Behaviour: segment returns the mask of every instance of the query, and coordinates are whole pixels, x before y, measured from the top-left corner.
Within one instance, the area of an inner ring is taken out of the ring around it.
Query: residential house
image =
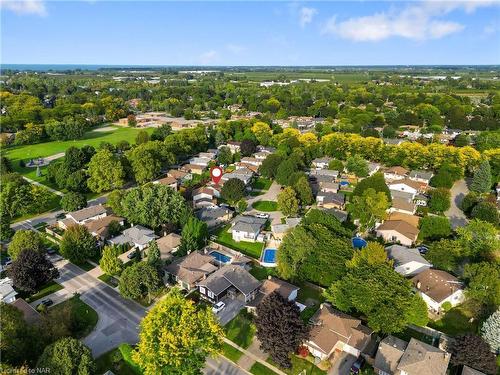
[[[175,169],[172,169],[167,172],[167,176],[175,178],[178,182],[179,183],[183,183],[192,179],[192,174],[187,172]]]
[[[116,222],[122,226],[124,225],[124,218],[112,215],[110,215],[99,219],[87,222],[84,225],[93,236],[98,238],[98,240],[103,241],[109,239],[109,226],[112,222]]]
[[[368,163],[368,168],[369,172],[368,175],[371,176],[380,170],[381,166],[379,163],[369,162]]]
[[[412,199],[408,199],[396,197],[392,197],[392,205],[389,209],[388,211],[391,212],[398,212],[413,215],[416,211],[416,206]]]
[[[172,253],[175,253],[178,249],[181,243],[181,236],[175,233],[171,233],[157,239],[156,242],[160,251],[160,256],[161,260],[168,260],[172,258]]]
[[[22,298],[19,298],[12,302],[12,306],[16,307],[18,309],[22,312],[24,319],[28,324],[34,324],[39,322],[41,318],[41,314],[37,311],[29,304]]]
[[[309,338],[304,344],[309,350],[312,355],[322,360],[328,359],[334,352],[345,352],[354,356],[357,358],[366,347],[370,340],[372,332],[369,328],[361,324],[360,320],[346,314],[335,309],[329,304],[323,303],[311,319],[312,328],[310,332]]]
[[[90,221],[99,219],[107,216],[107,211],[105,207],[99,204],[99,205],[90,206],[77,211],[71,212],[66,214],[66,219],[70,220],[63,220],[60,225],[65,229],[72,224],[77,224],[82,225]]]
[[[206,168],[206,166],[199,165],[193,164],[185,164],[179,169],[184,172],[193,174],[197,174],[201,175],[203,173]]]
[[[140,250],[144,250],[149,244],[153,240],[157,239],[159,237],[151,229],[144,227],[140,225],[136,225],[132,227],[124,230],[122,234],[116,237],[110,239],[109,242],[114,245],[120,245],[127,244]]]
[[[385,180],[391,180],[389,181],[405,179],[404,178],[408,175],[409,171],[406,169],[400,166],[396,166],[388,168],[384,171],[384,176]]]
[[[203,254],[197,251],[194,251],[186,256],[175,260],[170,264],[165,267],[165,280],[166,282],[178,284],[181,288],[190,291],[196,289],[196,283],[200,281],[218,269],[218,267],[213,264],[214,259],[212,256]]]
[[[274,292],[278,293],[289,301],[295,301],[297,297],[298,292],[300,288],[294,285],[275,277],[269,275],[267,279],[263,281],[259,289],[259,292],[254,300],[246,304],[246,307],[249,312],[255,313],[256,308],[261,301],[267,296]]]
[[[206,278],[197,283],[199,292],[201,297],[213,303],[217,303],[226,297],[230,299],[238,299],[246,303],[253,300],[257,294],[261,283],[245,269],[243,267],[231,264],[227,264],[220,268]]]
[[[317,158],[313,160],[312,161],[312,167],[317,170],[322,169],[328,169],[329,163],[334,159],[330,157],[323,157],[321,158]]]
[[[222,224],[226,223],[231,219],[233,215],[233,211],[226,207],[214,206],[216,207],[206,207],[199,210],[195,213],[196,217],[200,220],[206,223],[209,229],[216,227]]]
[[[222,178],[222,182],[226,182],[230,179],[234,178],[239,179],[247,186],[250,184],[253,178],[254,174],[254,172],[249,169],[245,167],[243,167],[229,173],[223,174]]]
[[[465,300],[463,284],[454,276],[442,270],[428,269],[411,278],[411,281],[413,285],[424,300],[430,310],[439,313],[444,302],[450,302],[452,306],[456,306]]]
[[[333,182],[338,178],[339,174],[339,171],[334,170],[322,169],[318,169],[316,170],[310,170],[309,173],[309,178],[318,181],[316,182],[325,181]]]
[[[248,169],[254,173],[255,174],[257,174],[259,170],[259,167],[254,165],[242,162],[235,162],[234,165],[236,170],[244,168]]]
[[[343,210],[345,206],[345,195],[340,193],[323,192],[319,192],[316,197],[316,199],[318,206],[328,208],[334,208],[338,209]]]
[[[411,246],[416,240],[419,232],[418,228],[402,220],[387,220],[376,228],[376,235],[383,238],[387,242],[398,242],[403,245],[407,246]]]
[[[3,302],[7,304],[13,303],[16,299],[16,297],[18,293],[14,290],[12,280],[7,277],[0,280],[0,302]]]
[[[190,159],[189,160],[189,164],[201,166],[205,168],[207,168],[212,159],[211,159],[207,157],[194,157]]]
[[[259,167],[262,163],[263,161],[264,160],[253,157],[243,157],[240,162],[242,163],[251,165],[255,167]]]
[[[319,207],[317,208],[328,213],[334,216],[342,223],[348,220],[348,213],[345,211],[339,210],[332,208]]]
[[[325,193],[337,193],[339,189],[339,184],[335,182],[319,182],[319,191]]]
[[[253,154],[254,158],[258,159],[262,161],[266,159],[271,153],[266,151],[259,151]]]
[[[286,223],[280,224],[271,225],[271,229],[273,236],[274,240],[281,241],[288,231],[292,229],[297,226],[300,222],[302,218],[287,218],[286,217],[285,222]]]
[[[232,239],[238,242],[242,241],[255,242],[261,242],[265,239],[261,232],[267,220],[262,218],[257,217],[248,215],[240,215],[233,220],[231,228]]]
[[[412,170],[409,175],[409,179],[418,182],[423,183],[427,185],[429,184],[432,177],[433,177],[433,173],[432,171]]]
[[[406,179],[397,180],[392,182],[388,184],[389,189],[392,191],[398,191],[410,193],[412,194],[412,199],[418,192],[423,191],[422,183],[416,182],[416,181],[405,178]]]
[[[398,245],[392,245],[386,248],[388,258],[394,261],[394,265],[395,271],[404,276],[413,276],[418,274],[432,267],[432,264],[427,261],[420,253],[417,248],[409,248],[404,246]]]
[[[219,195],[219,192],[211,187],[206,186],[194,190],[192,194],[193,205],[195,209],[205,207],[215,207],[217,202],[216,198],[216,194]]]
[[[241,142],[233,141],[227,141],[225,145],[222,145],[217,148],[219,148],[223,146],[225,146],[229,148],[233,154],[240,151],[241,147]]]
[[[394,212],[390,213],[388,218],[387,221],[401,220],[417,228],[419,227],[419,225],[420,217],[413,215],[402,213],[397,212]]]
[[[210,149],[206,151],[208,152],[200,152],[198,155],[198,157],[203,158],[207,158],[211,160],[215,160],[217,156],[218,152],[218,149]]]
[[[176,190],[177,192],[178,186],[178,180],[174,177],[170,176],[167,175],[167,176],[152,182],[155,184],[159,184],[163,185],[168,186],[174,190]]]
[[[383,375],[446,375],[451,355],[441,349],[422,342],[412,337],[409,343],[393,336],[386,336],[380,343],[373,366],[376,374]]]
[[[385,144],[394,145],[398,145],[402,144],[405,140],[404,139],[396,138],[384,138],[383,141]]]

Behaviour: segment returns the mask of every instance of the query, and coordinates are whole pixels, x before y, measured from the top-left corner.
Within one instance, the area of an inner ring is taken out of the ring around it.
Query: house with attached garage
[[[241,215],[236,217],[233,221],[230,229],[232,234],[232,239],[238,242],[242,241],[253,242],[264,242],[264,236],[261,232],[265,225],[267,219],[257,217],[248,215]]]
[[[201,175],[204,171],[206,168],[206,166],[193,164],[184,164],[180,169],[181,171],[192,174],[197,174]]]
[[[267,296],[274,292],[278,293],[289,301],[295,301],[297,297],[300,288],[294,285],[280,279],[272,276],[268,276],[268,278],[262,282],[257,295],[255,299],[246,304],[246,310],[255,314],[256,308],[261,301]],[[300,309],[303,305],[299,305]]]
[[[239,162],[257,167],[259,167],[262,163],[263,161],[264,160],[253,157],[243,157]]]
[[[246,167],[241,167],[243,168],[239,168],[232,172],[223,174],[222,178],[222,182],[224,183],[233,178],[238,179],[239,179],[247,186],[251,183],[255,173],[253,171]]]
[[[180,245],[181,241],[181,236],[175,233],[171,233],[156,240],[156,242],[160,251],[160,259],[164,261],[172,258],[172,253],[175,253],[178,249]]]
[[[113,245],[122,245],[127,244],[132,247],[134,247],[142,251],[147,247],[151,241],[156,239],[159,237],[151,229],[144,227],[140,225],[136,225],[123,231],[124,232],[120,235],[112,238],[108,241]]]
[[[422,183],[418,182],[408,179],[403,179],[401,180],[397,180],[392,182],[388,184],[388,186],[391,191],[395,191],[404,192],[412,194],[412,198],[418,193],[422,191],[424,191]]]
[[[196,217],[207,224],[208,228],[213,228],[228,222],[233,216],[233,211],[226,207],[222,207],[217,206],[213,207],[205,207],[195,212]]]
[[[175,169],[172,169],[167,172],[167,176],[175,178],[178,182],[180,184],[184,183],[188,181],[192,180],[192,174],[187,172]]]
[[[416,206],[412,198],[408,199],[407,199],[399,197],[394,197],[393,195],[392,200],[392,204],[390,208],[389,207],[388,212],[398,212],[406,214],[413,215],[416,211]]]
[[[411,281],[418,294],[420,294],[431,311],[438,313],[441,311],[442,306],[445,302],[449,302],[451,306],[455,306],[461,303],[465,300],[463,285],[456,277],[442,270],[428,269],[413,277]]]
[[[407,176],[409,172],[408,170],[400,166],[395,166],[393,167],[387,168],[384,172],[384,179],[387,181],[401,180],[407,177]]]
[[[110,225],[113,221],[123,226],[124,224],[124,218],[112,215],[110,215],[99,219],[87,222],[84,225],[92,235],[100,241],[104,241],[110,237],[109,230]]]
[[[337,310],[327,303],[323,303],[310,320],[312,326],[310,331],[309,338],[304,344],[313,356],[322,360],[328,359],[334,352],[339,353],[344,352],[352,355],[358,357],[367,346],[371,339],[372,330],[362,324],[360,320]]]
[[[414,338],[407,342],[396,337],[389,335],[380,342],[373,366],[375,373],[379,375],[446,375],[451,355],[441,349],[425,343]]]
[[[376,228],[376,233],[377,237],[381,237],[387,242],[399,243],[406,246],[411,246],[417,239],[420,230],[407,222],[402,220],[387,220]]]
[[[404,246],[398,245],[392,245],[385,248],[389,259],[394,260],[394,267],[395,271],[404,276],[413,276],[418,274],[432,267],[432,264],[427,261],[420,253],[417,248],[409,248]]]
[[[164,267],[165,273],[164,279],[166,283],[176,284],[181,288],[189,291],[197,289],[196,283],[203,280],[209,275],[217,270],[218,266],[214,265],[214,257],[195,251],[182,258],[178,258],[168,265]]]
[[[167,176],[152,182],[155,184],[159,184],[163,185],[168,186],[174,190],[177,190],[178,186],[178,181],[176,178],[169,176]]]
[[[429,185],[430,181],[433,176],[433,172],[432,171],[412,170],[409,175],[410,180],[422,183]]]
[[[99,205],[90,206],[77,211],[66,213],[66,219],[59,221],[58,224],[62,229],[66,229],[70,226],[76,224],[82,225],[88,222],[106,217],[108,215],[107,211],[105,207],[99,204]]]
[[[223,266],[204,279],[197,283],[198,289],[201,297],[213,303],[219,302],[224,298],[237,299],[245,303],[252,301],[256,297],[261,284],[259,281],[241,266],[231,264]]]
[[[323,192],[319,192],[316,197],[316,202],[319,207],[332,208],[343,210],[345,206],[345,195],[340,193]]]
[[[312,167],[317,170],[322,169],[327,169],[329,165],[329,163],[334,159],[330,157],[323,157],[321,158],[317,158],[313,160],[312,161]]]

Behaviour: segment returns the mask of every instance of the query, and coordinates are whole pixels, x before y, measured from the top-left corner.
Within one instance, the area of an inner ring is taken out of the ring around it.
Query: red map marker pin
[[[219,167],[215,167],[217,166],[210,168],[210,173],[212,180],[215,184],[218,184],[223,174],[223,170]]]

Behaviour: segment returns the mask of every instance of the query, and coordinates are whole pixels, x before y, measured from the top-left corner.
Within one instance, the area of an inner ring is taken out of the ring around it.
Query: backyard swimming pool
[[[225,264],[231,262],[232,258],[228,256],[217,251],[214,251],[210,252],[210,255],[216,259],[218,261]]]
[[[359,237],[355,237],[353,238],[352,239],[352,244],[354,248],[358,248],[359,249],[363,248],[367,246],[367,243],[363,238]]]
[[[266,248],[265,250],[264,248],[261,258],[261,265],[268,267],[275,267],[276,265],[276,257],[277,249],[273,248]]]

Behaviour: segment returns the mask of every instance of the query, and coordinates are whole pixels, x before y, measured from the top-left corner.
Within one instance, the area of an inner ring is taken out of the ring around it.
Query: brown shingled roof
[[[424,293],[435,301],[439,303],[450,296],[459,289],[463,289],[462,285],[456,277],[444,271],[433,269],[427,269],[411,279],[412,284],[419,290]]]
[[[417,228],[406,222],[401,220],[389,220],[381,224],[377,229],[377,231],[388,230],[393,230],[397,232],[414,241],[416,240],[419,232],[418,228]]]

